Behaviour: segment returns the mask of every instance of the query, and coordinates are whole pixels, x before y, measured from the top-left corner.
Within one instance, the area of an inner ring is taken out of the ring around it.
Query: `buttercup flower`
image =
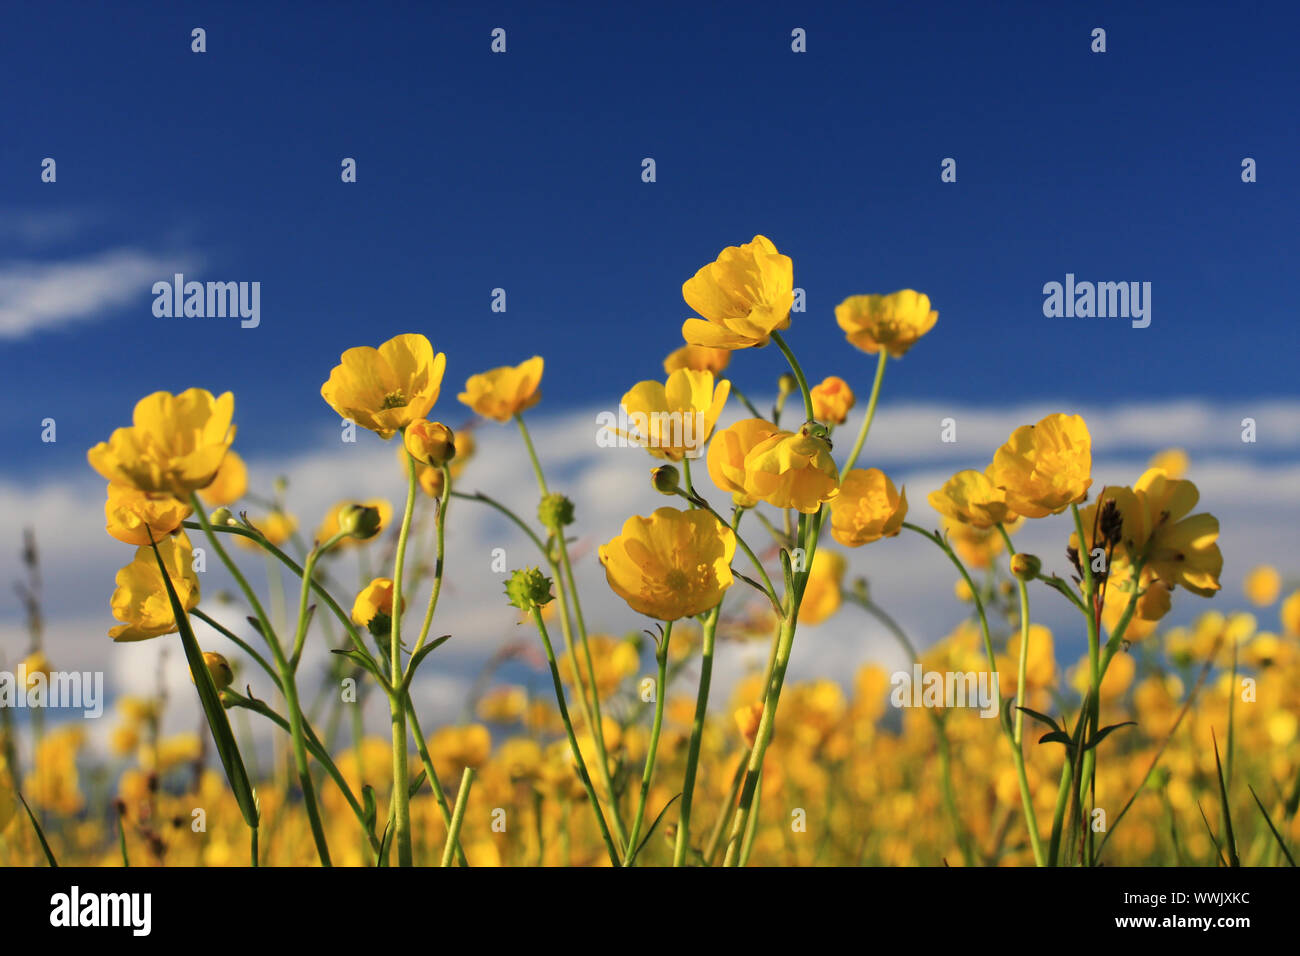
[[[836,320],[851,344],[870,354],[876,354],[883,348],[893,358],[900,358],[937,323],[938,312],[932,310],[928,295],[908,289],[885,295],[857,295],[846,298],[835,310]]]
[[[1170,587],[1180,586],[1207,598],[1221,588],[1218,580],[1224,559],[1216,542],[1219,531],[1218,519],[1208,513],[1187,516],[1199,499],[1199,492],[1191,481],[1170,479],[1161,469],[1148,469],[1129,493],[1118,498],[1123,516],[1122,537],[1133,560],[1145,554],[1148,568]]]
[[[376,348],[365,346],[347,349],[321,389],[322,398],[343,418],[349,419],[387,439],[415,420],[426,417],[439,396],[446,360],[444,353],[435,354],[429,340],[422,334],[408,333],[396,336]]]
[[[985,473],[973,470],[964,470],[957,473],[945,483],[941,489],[930,493],[928,500],[932,507],[947,519],[983,529],[987,529],[1014,519],[1015,515],[1007,503],[1005,493],[994,485]]]
[[[754,447],[744,459],[744,493],[750,498],[763,501],[778,508],[792,507],[803,513],[815,513],[821,504],[834,498],[839,491],[839,474],[826,441],[812,433],[810,427],[806,426],[796,433],[778,432]]]
[[[1131,600],[1135,587],[1141,591],[1133,614],[1124,632],[1124,640],[1136,641],[1148,636],[1155,631],[1159,622],[1171,609],[1171,593],[1169,587],[1159,579],[1150,567],[1144,568],[1139,581],[1135,583],[1133,577],[1133,567],[1127,560],[1117,559],[1110,564],[1106,587],[1106,598],[1102,614],[1102,623],[1108,634],[1113,633]]]
[[[745,459],[754,448],[780,432],[776,425],[759,418],[753,418],[740,421],[717,433],[708,447],[707,466],[711,479],[720,490],[731,493],[735,504],[742,507],[752,507],[757,501],[745,492]]]
[[[375,578],[358,593],[350,615],[355,624],[369,628],[373,631],[387,631],[391,623],[393,609],[394,589],[393,580],[386,578]]]
[[[1018,427],[1006,443],[998,449],[986,473],[994,486],[1003,490],[1007,504],[1014,512],[1033,519],[1060,512],[1071,504],[1083,501],[1091,484],[1091,438],[1082,416],[1058,414],[1047,415],[1036,424]]]
[[[1148,469],[1158,468],[1166,472],[1167,476],[1172,479],[1181,479],[1186,473],[1189,466],[1189,458],[1184,450],[1177,448],[1172,448],[1161,451],[1152,457],[1148,464]]]
[[[600,547],[598,553],[610,587],[636,611],[666,622],[711,610],[734,581],[730,565],[736,546],[735,534],[705,510],[683,511],[667,507],[658,509],[649,517],[633,516],[626,520],[620,535]]]
[[[539,385],[544,371],[544,359],[538,355],[516,366],[503,366],[470,377],[466,382],[465,391],[459,394],[458,399],[481,416],[503,423],[509,421],[513,416],[534,406],[540,401]]]
[[[1293,636],[1300,637],[1300,589],[1290,595],[1282,604],[1279,614],[1280,622],[1285,632]]]
[[[439,467],[454,458],[456,453],[455,436],[451,429],[439,422],[431,422],[425,419],[419,419],[409,424],[404,434],[404,442],[406,450],[417,463],[434,467]]]
[[[847,383],[839,377],[831,376],[810,389],[815,419],[820,422],[837,425],[845,421],[850,410],[855,406],[855,396]]]
[[[1280,595],[1282,587],[1282,579],[1276,568],[1269,565],[1261,565],[1252,569],[1246,576],[1243,582],[1243,589],[1246,596],[1253,604],[1262,607],[1270,605],[1276,601]]]
[[[799,624],[814,625],[819,624],[833,616],[842,604],[842,590],[843,578],[847,568],[847,560],[838,552],[823,548],[815,553],[800,607]]]
[[[114,484],[110,482],[107,487],[107,496],[105,504],[106,526],[109,535],[122,542],[137,546],[147,546],[151,540],[158,541],[178,528],[192,512],[191,505],[168,494],[144,493],[130,486]]]
[[[889,478],[881,471],[874,469],[853,469],[846,475],[839,494],[831,503],[831,531],[836,541],[847,547],[858,547],[887,536],[896,536],[900,531],[908,509],[905,491],[899,492]]]
[[[717,376],[729,365],[731,352],[726,349],[705,347],[687,344],[672,352],[663,362],[665,376],[683,368],[697,371],[708,371]]]
[[[226,506],[234,503],[244,496],[247,491],[248,481],[247,468],[242,458],[234,450],[229,450],[225,455],[217,472],[210,484],[198,491],[199,497],[210,506]]]
[[[793,300],[793,266],[790,257],[778,253],[771,240],[759,235],[746,245],[726,247],[715,261],[703,267],[683,285],[683,296],[687,304],[704,319],[688,318],[681,328],[687,344],[731,350],[766,345],[772,332],[788,328]]]
[[[111,606],[114,617],[122,623],[111,628],[107,634],[116,642],[141,641],[174,632],[178,629],[164,581],[152,548],[146,545],[137,549],[131,562],[118,571]],[[173,536],[165,537],[157,543],[158,552],[183,608],[188,611],[197,605],[200,597],[198,577],[192,566],[192,549],[186,533],[182,531]]]
[[[132,426],[115,429],[107,443],[101,442],[90,449],[87,456],[92,468],[111,482],[130,486],[142,492],[165,493],[184,499],[213,480],[236,433],[232,422],[234,399],[229,391],[216,398],[204,389],[192,388],[175,396],[162,390],[139,400],[134,409]]]
[[[726,379],[715,384],[712,372],[680,369],[670,374],[665,385],[653,380],[640,382],[622,397],[621,403],[626,410],[631,430],[625,437],[642,446],[654,457],[675,461],[699,457],[725,404],[731,385]]]

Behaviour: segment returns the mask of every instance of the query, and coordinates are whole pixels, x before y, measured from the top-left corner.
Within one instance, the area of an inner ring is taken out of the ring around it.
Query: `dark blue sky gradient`
[[[318,392],[342,349],[421,330],[449,357],[440,413],[454,423],[465,417],[455,397],[468,374],[540,353],[546,357],[545,408],[616,400],[680,343],[681,283],[725,246],[764,233],[792,258],[809,306],[788,333],[811,378],[838,373],[865,392],[873,361],[845,345],[831,310],[846,295],[913,287],[928,293],[941,316],[933,333],[890,373],[885,401],[936,400],[966,405],[1048,398],[1087,404],[1178,397],[1232,400],[1296,396],[1298,78],[1295,5],[1065,4],[605,4],[581,8],[423,4],[161,4],[121,14],[116,5],[43,3],[8,8],[0,41],[4,116],[0,216],[75,218],[77,227],[40,243],[0,232],[0,261],[55,262],[123,248],[202,261],[190,278],[262,282],[261,327],[244,331],[234,319],[155,319],[148,285],[130,305],[63,329],[3,341],[4,474],[84,467],[85,449],[128,420],[134,400],[157,388],[235,390],[240,449],[248,454],[305,446],[329,434],[336,420]],[[1152,326],[1134,331],[1124,319],[1045,319],[1041,287],[1070,271],[1080,279],[1152,282]],[[738,354],[731,368],[742,388],[762,393],[783,367],[774,349]],[[57,447],[35,441],[44,416],[60,422]],[[340,183],[341,157],[358,159],[359,182]],[[508,30],[508,53],[489,53],[491,28]],[[1089,52],[1092,27],[1108,29],[1108,53]],[[189,52],[191,27],[207,29],[207,54]],[[57,158],[58,183],[39,182],[42,157]],[[957,184],[939,182],[942,158],[957,158]],[[1240,161],[1257,159],[1259,183],[1241,183]],[[792,28],[808,30],[808,53],[790,52]],[[508,313],[489,311],[492,288],[507,289]],[[641,183],[641,158],[656,159],[658,182]]]

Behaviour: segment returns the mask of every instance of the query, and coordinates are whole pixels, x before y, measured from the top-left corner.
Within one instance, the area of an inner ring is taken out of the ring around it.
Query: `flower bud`
[[[754,702],[735,711],[734,718],[738,728],[747,745],[753,747],[755,742],[764,707],[763,702]]]
[[[211,514],[209,518],[210,523],[215,527],[227,526],[231,524],[233,517],[231,510],[227,507],[221,507],[214,510]]]
[[[539,503],[538,514],[539,519],[543,526],[549,530],[556,531],[574,522],[574,506],[571,500],[559,493],[552,493],[543,497]]]
[[[553,598],[551,591],[551,581],[536,568],[514,571],[506,585],[506,592],[510,604],[526,612],[549,603]]]
[[[219,692],[227,688],[233,683],[234,675],[230,664],[223,655],[213,652],[203,652],[203,658],[216,688]],[[193,675],[190,676],[193,682]]]
[[[404,442],[407,452],[419,463],[436,467],[441,467],[456,456],[455,437],[452,430],[440,422],[431,422],[425,419],[418,419],[407,426],[404,435]]]
[[[778,378],[778,391],[779,397],[783,398],[795,391],[798,387],[797,381],[793,375],[789,373],[785,373]]]
[[[651,470],[652,486],[659,492],[666,495],[675,494],[680,482],[680,475],[676,467],[672,465],[664,465]]]
[[[954,593],[958,600],[964,603],[968,603],[972,601],[974,596],[971,588],[965,579],[959,578],[954,585]]]
[[[1029,581],[1037,577],[1042,567],[1040,559],[1032,554],[1017,552],[1010,558],[1010,568],[1013,575],[1021,581]]]
[[[339,530],[348,536],[364,540],[375,536],[381,530],[382,520],[378,508],[357,503],[344,506],[339,512],[338,521]]]

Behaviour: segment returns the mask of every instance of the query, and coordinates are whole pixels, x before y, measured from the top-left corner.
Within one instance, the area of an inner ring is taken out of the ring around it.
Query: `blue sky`
[[[337,439],[318,388],[343,349],[416,329],[449,355],[441,410],[450,421],[463,418],[453,396],[470,373],[539,353],[547,357],[547,408],[616,401],[680,342],[681,283],[722,248],[763,232],[791,256],[809,304],[788,335],[814,379],[836,372],[865,389],[872,361],[845,346],[831,311],[845,295],[913,287],[929,293],[941,317],[934,333],[890,373],[886,399],[976,404],[1053,398],[1069,403],[1196,397],[1229,404],[1295,395],[1293,303],[1299,298],[1295,104],[1294,9],[1013,3],[982,11],[965,4],[828,5],[724,4],[711,11],[661,4],[542,12],[525,5],[439,10],[430,5],[167,4],[123,15],[97,5],[50,3],[9,10],[0,53],[6,96],[0,270],[10,279],[53,267],[134,261],[142,273],[77,320],[4,338],[5,472],[14,477],[84,467],[84,449],[127,421],[135,399],[157,388],[235,390],[241,447],[249,454]],[[187,278],[262,282],[262,325],[249,330],[228,319],[155,319],[149,287],[187,262]],[[1137,331],[1122,319],[1045,319],[1041,287],[1070,271],[1080,279],[1152,282],[1152,326]],[[737,382],[761,392],[782,367],[769,348],[736,358]],[[37,421],[51,415],[60,423],[56,447],[37,443]],[[358,183],[339,182],[342,157],[357,158]],[[489,52],[491,29],[507,29],[507,54]],[[192,27],[207,29],[207,53],[189,52]],[[1107,53],[1089,52],[1091,29],[1107,29]],[[957,159],[958,182],[940,183],[942,158]],[[39,182],[43,157],[57,159],[57,183]],[[1256,158],[1259,182],[1241,183],[1240,161]],[[790,52],[792,28],[806,29],[808,53]],[[642,158],[656,159],[658,182],[640,182]],[[494,287],[507,289],[506,314],[489,311]]]

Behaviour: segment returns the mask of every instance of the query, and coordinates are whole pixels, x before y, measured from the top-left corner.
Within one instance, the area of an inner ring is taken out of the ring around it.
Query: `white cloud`
[[[108,311],[138,300],[143,308],[148,308],[147,294],[154,282],[168,278],[175,272],[194,267],[192,263],[172,257],[162,257],[132,249],[115,249],[80,258],[54,262],[12,261],[0,264],[0,339],[18,339],[35,333],[102,318]]]

